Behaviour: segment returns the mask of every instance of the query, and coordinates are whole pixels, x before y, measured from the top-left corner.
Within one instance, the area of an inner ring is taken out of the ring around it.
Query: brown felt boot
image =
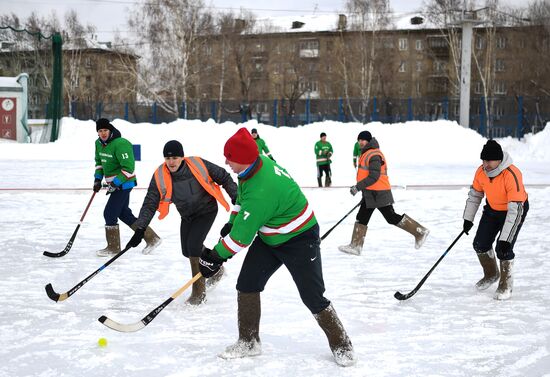
[[[120,244],[120,236],[119,225],[109,226],[106,225],[105,228],[107,247],[103,249],[97,251],[97,255],[103,257],[111,257],[117,255],[121,251]]]
[[[238,292],[238,318],[239,338],[236,343],[227,347],[218,357],[226,359],[249,357],[256,356],[261,354],[261,344],[259,336],[259,326],[261,314],[260,292],[248,293]]]
[[[352,344],[343,326],[331,304],[328,307],[319,313],[314,315],[319,325],[325,333],[329,342],[329,346],[333,354],[336,363],[340,366],[344,367],[353,365],[356,361]]]
[[[484,277],[477,282],[475,286],[480,291],[488,289],[489,287],[499,279],[500,275],[495,256],[493,249],[491,249],[484,253],[477,253],[478,258],[483,269]]]
[[[206,301],[205,282],[206,279],[203,276],[193,283],[191,296],[187,300],[186,302],[191,305],[200,305]],[[192,276],[195,276],[199,271],[199,257],[189,257],[192,272]]]
[[[144,235],[144,239],[146,243],[145,247],[142,251],[142,253],[146,255],[149,254],[161,244],[162,240],[152,229],[149,225],[145,231]],[[130,226],[132,230],[136,231],[137,227],[136,222]]]
[[[513,287],[513,275],[512,273],[514,261],[512,260],[500,260],[500,279],[498,287],[494,295],[494,299],[499,300],[506,300],[511,298]]]
[[[367,225],[360,224],[359,222],[356,222],[352,233],[352,237],[351,241],[349,245],[343,245],[338,247],[339,250],[343,252],[355,255],[359,255],[361,254],[366,234],[368,228]]]
[[[415,248],[419,249],[425,241],[429,233],[429,230],[421,225],[413,219],[408,216],[409,215],[404,214],[400,222],[396,226],[406,231],[411,234],[415,237]]]

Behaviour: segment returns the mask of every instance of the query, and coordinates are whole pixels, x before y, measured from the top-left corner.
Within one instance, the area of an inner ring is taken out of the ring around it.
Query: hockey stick
[[[131,247],[127,245],[124,249],[113,257],[103,265],[91,274],[68,291],[62,294],[55,292],[50,282],[45,287],[46,293],[50,299],[57,302],[66,300],[67,298],[71,296],[77,291],[85,284],[100,272],[130,249]]]
[[[137,322],[132,324],[122,324],[112,320],[103,315],[97,320],[111,329],[121,332],[134,332],[142,329],[146,326],[167,306],[197,280],[202,277],[202,274],[199,272],[183,286],[179,289],[160,305],[154,309],[148,314],[144,318]]]
[[[319,239],[324,240],[341,222],[345,219],[358,207],[359,207],[362,201],[361,201],[356,205],[342,218]]]
[[[433,266],[412,291],[406,294],[399,293],[399,291],[395,292],[394,297],[399,300],[405,300],[413,296],[417,292],[427,279],[436,267],[451,249],[459,239],[465,232],[463,230],[447,249]]]
[[[70,251],[79,229],[93,200],[95,196],[96,192],[94,191],[87,205],[83,214],[82,215],[78,224],[66,246],[65,249],[60,252],[54,253],[47,251],[43,251],[43,255],[54,258],[59,257],[61,257],[65,255]]]

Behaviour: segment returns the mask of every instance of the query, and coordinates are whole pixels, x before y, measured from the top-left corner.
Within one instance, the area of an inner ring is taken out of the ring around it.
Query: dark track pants
[[[113,226],[117,224],[119,219],[128,226],[130,226],[138,219],[133,214],[129,206],[130,193],[132,189],[127,189],[123,190],[117,190],[108,195],[109,197],[103,213],[106,226]]]
[[[217,208],[216,211],[191,218],[187,220],[182,219],[180,227],[180,237],[182,253],[185,257],[200,257],[203,248],[203,244],[215,220],[217,213]]]
[[[313,314],[317,314],[326,308],[331,302],[323,296],[325,290],[322,272],[322,267],[320,249],[319,226],[315,226],[281,245],[273,247],[266,244],[257,236],[249,249],[243,263],[237,282],[237,291],[245,293],[253,293],[263,291],[267,282],[283,263],[290,273],[298,289],[301,298],[303,302]]]
[[[496,211],[487,204],[483,207],[483,211],[473,243],[473,248],[478,253],[483,253],[490,250],[497,236],[501,231],[504,225],[507,213],[507,211]],[[515,253],[512,251],[529,209],[529,204],[527,200],[523,205],[523,213],[512,241],[510,252],[505,255],[500,255],[497,251],[497,258],[500,260],[510,260],[515,258]]]
[[[387,206],[378,208],[366,208],[364,199],[361,203],[360,208],[356,217],[357,222],[363,225],[368,225],[371,217],[375,209],[378,209],[382,214],[387,222],[392,225],[395,225],[400,222],[403,217],[403,215],[396,214],[392,205]]]

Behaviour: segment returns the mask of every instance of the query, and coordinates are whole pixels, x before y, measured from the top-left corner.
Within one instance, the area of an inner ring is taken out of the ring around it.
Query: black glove
[[[353,197],[354,196],[359,192],[359,190],[356,185],[350,187],[350,193]]]
[[[499,241],[501,240],[497,241],[497,242],[495,250],[498,256],[502,257],[503,256],[505,257],[509,255],[512,251],[512,247],[510,242],[504,241]]]
[[[269,157],[273,162],[277,162],[276,161],[273,156],[269,155]]]
[[[95,193],[99,192],[102,186],[101,181],[102,183],[102,180],[97,178],[95,180],[94,178],[93,190]]]
[[[199,259],[199,270],[204,278],[208,278],[216,274],[219,270],[224,262],[219,256],[216,251],[206,248],[204,248],[201,255]]]
[[[112,182],[109,182],[107,189],[107,191],[106,195],[108,195],[112,193],[117,190],[121,190],[119,189],[121,188]]]
[[[140,244],[144,237],[145,229],[141,228],[137,228],[134,234],[130,240],[127,245],[127,247],[136,247]]]
[[[474,224],[470,221],[468,220],[464,220],[463,228],[464,234],[465,232],[468,236],[469,234],[469,232],[472,228]]]
[[[222,228],[220,231],[220,235],[222,238],[229,234],[232,228],[233,224],[229,223],[226,223]]]

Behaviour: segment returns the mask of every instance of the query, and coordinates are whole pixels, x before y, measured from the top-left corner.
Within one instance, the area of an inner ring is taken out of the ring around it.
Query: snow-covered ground
[[[255,358],[227,361],[216,355],[237,338],[235,283],[244,255],[238,255],[226,264],[227,277],[208,294],[208,303],[198,308],[185,305],[186,291],[144,329],[135,333],[117,333],[96,321],[102,314],[122,323],[134,323],[173,294],[191,277],[188,261],[181,254],[179,242],[179,219],[175,211],[162,221],[155,219],[151,225],[163,237],[163,244],[150,256],[131,249],[65,301],[56,303],[47,298],[43,287],[50,282],[59,293],[67,291],[107,261],[96,256],[94,251],[104,245],[103,216],[105,194],[96,195],[69,255],[55,259],[42,256],[44,250],[61,251],[72,234],[92,193],[94,123],[65,119],[59,141],[42,145],[0,141],[0,237],[2,244],[0,271],[1,317],[0,376],[478,376],[550,376],[550,299],[547,294],[550,277],[549,215],[550,201],[550,129],[520,141],[509,138],[499,140],[522,171],[532,205],[516,245],[515,284],[512,300],[500,302],[491,299],[495,287],[479,294],[472,286],[483,274],[471,245],[473,234],[461,238],[414,297],[402,303],[393,298],[394,291],[410,292],[461,231],[464,201],[486,139],[451,122],[359,125],[327,122],[296,128],[277,129],[251,122],[244,126],[257,128],[276,158],[303,187],[320,223],[322,235],[359,201],[346,188],[355,182],[351,152],[357,133],[368,128],[379,141],[388,161],[398,214],[405,212],[432,230],[423,248],[415,250],[412,236],[386,223],[378,212],[372,217],[362,256],[356,257],[340,253],[336,246],[349,242],[355,213],[338,226],[322,243],[326,295],[333,303],[354,344],[359,361],[353,368],[339,368],[333,361],[326,338],[300,299],[289,274],[283,267],[273,276],[262,295],[261,335],[264,354]],[[136,164],[140,188],[146,187],[155,167],[162,162],[162,145],[171,138],[181,140],[187,155],[198,155],[224,166],[223,143],[240,125],[179,121],[168,125],[130,124],[116,119],[114,123],[128,139],[142,147],[142,161]],[[333,174],[335,188],[314,189],[316,172],[313,146],[323,130],[334,147]],[[205,244],[212,247],[227,216],[221,210]],[[146,191],[141,188],[132,192],[131,207],[137,213]],[[122,243],[126,243],[132,232],[122,225]],[[109,341],[107,347],[98,347],[97,340],[103,337]]]

